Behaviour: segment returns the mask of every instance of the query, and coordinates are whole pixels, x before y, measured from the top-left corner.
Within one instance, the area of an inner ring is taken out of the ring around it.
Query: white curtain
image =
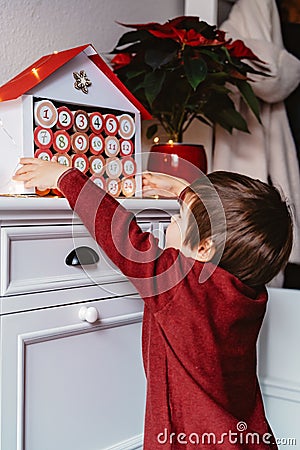
[[[295,239],[290,261],[296,263],[300,263],[300,185],[299,166],[294,142],[289,125],[284,103],[284,99],[296,88],[300,80],[300,61],[284,49],[281,32],[279,16],[275,0],[238,0],[232,8],[229,17],[220,27],[234,39],[242,39],[254,52],[259,58],[267,63],[271,73],[272,77],[251,76],[253,90],[261,100],[261,112],[262,126],[258,123],[253,114],[243,103],[240,96],[236,94],[235,98],[236,106],[246,119],[251,134],[234,131],[231,135],[220,127],[216,127],[215,146],[212,166],[213,170],[226,170],[238,172],[266,181],[270,178],[273,184],[281,189],[294,210],[295,228]]]

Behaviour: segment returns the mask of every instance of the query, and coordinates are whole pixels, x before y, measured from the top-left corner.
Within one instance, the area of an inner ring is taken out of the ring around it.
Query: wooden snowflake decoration
[[[78,90],[82,90],[83,93],[88,94],[88,87],[92,85],[91,81],[88,78],[84,70],[82,70],[78,73],[79,72],[73,72],[73,75],[75,80],[74,87]]]

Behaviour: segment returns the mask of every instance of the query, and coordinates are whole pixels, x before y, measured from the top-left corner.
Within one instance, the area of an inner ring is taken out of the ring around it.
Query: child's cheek
[[[165,247],[167,248],[172,247],[177,249],[181,249],[182,245],[182,233],[179,224],[176,222],[171,222],[166,231],[166,238]]]

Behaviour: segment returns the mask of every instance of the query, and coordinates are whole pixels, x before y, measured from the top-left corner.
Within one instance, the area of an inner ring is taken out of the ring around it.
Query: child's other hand
[[[166,174],[155,172],[144,172],[142,176],[143,192],[143,196],[153,196],[168,197],[170,198],[179,196],[180,193],[189,183],[185,180],[171,176]]]
[[[51,162],[47,161],[37,158],[21,158],[20,160],[21,168],[17,170],[15,174],[12,178],[15,181],[23,181],[26,188],[35,187],[40,190],[44,190],[49,188],[53,189],[57,188],[57,184],[59,177],[69,168],[56,162],[54,157]]]

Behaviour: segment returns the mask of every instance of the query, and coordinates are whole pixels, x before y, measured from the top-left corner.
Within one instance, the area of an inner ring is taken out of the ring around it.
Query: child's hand
[[[153,172],[145,172],[142,177],[143,189],[143,196],[152,196],[157,195],[163,197],[177,197],[180,193],[189,183],[185,180],[171,176],[166,174]]]
[[[58,163],[54,160],[50,161],[45,161],[41,159],[37,158],[21,158],[20,162],[23,166],[18,170],[12,178],[15,181],[23,181],[26,188],[35,187],[40,190],[44,190],[49,188],[53,189],[57,188],[57,184],[59,177],[69,168],[65,166]]]

